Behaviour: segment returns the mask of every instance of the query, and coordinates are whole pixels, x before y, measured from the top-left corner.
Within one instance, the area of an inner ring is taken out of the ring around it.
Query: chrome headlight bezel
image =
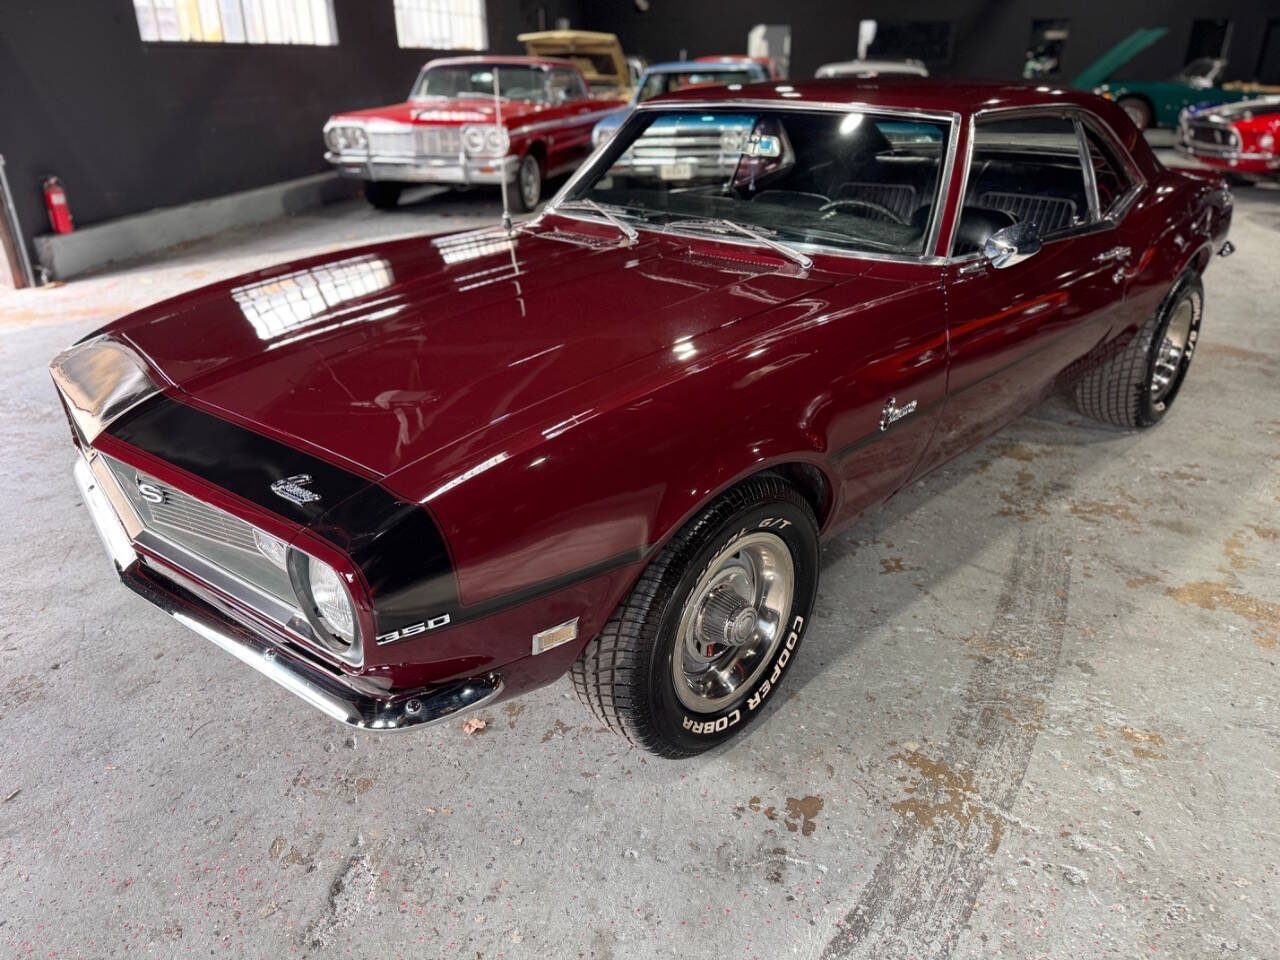
[[[509,138],[504,127],[493,125],[468,125],[463,127],[461,137],[464,149],[469,156],[484,157],[502,157],[509,151]]]
[[[353,150],[366,150],[368,143],[367,133],[362,126],[350,124],[333,124],[324,130],[324,139],[330,150],[336,153],[341,153]]]
[[[147,365],[131,347],[109,335],[99,335],[68,348],[53,359],[49,367],[51,376],[81,439],[90,444],[113,422],[135,407],[159,393],[161,388],[152,376]]]
[[[300,607],[312,630],[318,643],[325,649],[349,662],[359,662],[362,658],[362,639],[358,610],[349,584],[340,572],[330,564],[296,547],[289,547],[287,562],[287,571]],[[314,575],[313,566],[317,566],[331,574],[340,590],[340,600],[345,606],[350,625],[349,634],[341,630],[342,625],[330,621],[315,595],[313,585]]]

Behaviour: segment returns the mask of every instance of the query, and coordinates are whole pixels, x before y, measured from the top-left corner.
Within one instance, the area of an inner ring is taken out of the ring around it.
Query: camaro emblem
[[[135,475],[135,480],[136,486],[142,499],[151,504],[162,504],[166,502],[165,490],[157,484],[144,480],[141,476]]]
[[[321,496],[306,488],[313,478],[307,474],[300,474],[278,480],[271,484],[271,491],[277,495],[297,505],[302,505],[320,500]]]
[[[896,397],[891,397],[883,407],[879,425],[881,431],[887,430],[892,424],[914,412],[917,407],[917,401],[913,400],[899,408],[896,404]]]

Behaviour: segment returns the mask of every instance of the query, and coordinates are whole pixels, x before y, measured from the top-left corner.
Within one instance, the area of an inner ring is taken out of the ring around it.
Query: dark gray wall
[[[0,141],[26,238],[49,230],[38,181],[47,172],[63,178],[79,226],[323,171],[321,125],[333,111],[388,102],[403,97],[420,65],[435,54],[427,50],[403,51],[397,48],[391,0],[335,0],[339,46],[323,48],[141,43],[130,0],[0,0]],[[565,16],[579,26],[619,33],[627,51],[658,59],[745,50],[747,30],[758,22],[789,22],[793,30],[792,75],[807,76],[822,62],[853,57],[858,20],[864,18],[955,21],[953,60],[936,72],[1010,78],[1019,76],[1032,18],[1070,17],[1063,76],[1069,78],[1138,26],[1170,25],[1171,33],[1123,72],[1151,78],[1173,73],[1184,61],[1192,18],[1231,17],[1236,23],[1231,51],[1235,76],[1250,77],[1256,63],[1267,17],[1280,17],[1280,0],[1178,0],[1160,5],[1104,1],[1054,5],[1041,0],[873,0],[857,4],[827,0],[735,0],[650,0],[648,13],[638,13],[633,0],[488,0],[489,31],[496,52],[516,52],[515,34]]]
[[[1139,26],[1170,26],[1170,33],[1119,74],[1150,79],[1171,75],[1183,64],[1193,18],[1231,18],[1236,22],[1230,53],[1234,78],[1252,78],[1268,17],[1280,17],[1280,0],[1174,0],[1164,3],[1022,0],[875,0],[855,3],[826,0],[738,0],[728,3],[705,0],[650,0],[648,12],[640,13],[630,0],[585,0],[582,26],[618,33],[626,50],[656,60],[677,59],[682,47],[691,57],[703,54],[745,52],[747,31],[756,23],[789,23],[792,28],[791,76],[811,76],[819,64],[856,57],[858,21],[864,18],[888,20],[949,20],[955,23],[952,63],[935,67],[935,73],[1019,79],[1033,19],[1069,18],[1071,34],[1065,48],[1062,78],[1069,79]]]
[[[434,55],[432,51],[398,49],[391,0],[334,0],[339,45],[332,47],[308,47],[141,43],[131,0],[0,0],[0,145],[26,239],[50,230],[38,181],[49,172],[63,179],[77,226],[156,208],[207,198],[325,170],[320,128],[332,112],[402,99],[422,63]],[[488,0],[489,31],[496,52],[517,52],[516,33],[538,27],[540,8],[550,24],[556,16],[577,16],[577,0]]]

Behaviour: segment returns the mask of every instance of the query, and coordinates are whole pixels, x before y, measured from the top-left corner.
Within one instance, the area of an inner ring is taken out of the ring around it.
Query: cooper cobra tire
[[[1198,338],[1203,308],[1203,285],[1198,275],[1186,272],[1160,307],[1120,353],[1089,371],[1077,382],[1075,390],[1076,403],[1081,412],[1116,426],[1138,428],[1152,427],[1164,417],[1184,382]]]
[[[576,693],[600,722],[640,747],[665,758],[687,757],[706,751],[741,732],[760,713],[794,661],[813,608],[818,579],[818,528],[812,507],[794,488],[775,475],[761,474],[724,493],[686,524],[650,563],[598,636],[589,643],[570,671]],[[729,660],[709,659],[721,645],[704,641],[719,624],[728,640],[718,656],[738,658],[731,669],[721,669]],[[783,610],[780,598],[789,575],[791,587]],[[746,596],[757,592],[759,603],[748,603]],[[754,623],[749,640],[744,625]]]
[[[364,185],[364,192],[367,201],[376,208],[383,210],[392,209],[396,207],[403,189],[402,184],[391,182],[375,182],[367,181]]]

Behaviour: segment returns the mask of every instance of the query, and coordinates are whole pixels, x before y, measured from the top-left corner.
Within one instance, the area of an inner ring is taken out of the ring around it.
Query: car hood
[[[1122,67],[1162,38],[1168,31],[1167,27],[1139,28],[1117,43],[1075,77],[1071,85],[1078,89],[1091,90],[1109,78]]]
[[[125,318],[108,331],[132,344],[170,385],[213,413],[377,479],[480,431],[501,431],[509,418],[542,404],[548,418],[574,413],[560,396],[574,390],[574,403],[581,403],[583,386],[595,381],[603,392],[615,372],[648,360],[645,370],[673,362],[673,346],[829,285],[830,274],[801,275],[786,267],[709,258],[692,252],[687,241],[650,236],[631,248],[609,237],[542,228],[508,237],[500,229],[391,242],[297,262],[219,283]]]
[[[497,112],[492,98],[480,97],[451,98],[446,97],[430,97],[385,106],[335,114],[330,121],[383,122],[406,124],[439,124],[457,126],[465,124],[494,122]],[[552,108],[547,105],[517,100],[503,100],[501,104],[502,121],[506,124],[532,117]]]

